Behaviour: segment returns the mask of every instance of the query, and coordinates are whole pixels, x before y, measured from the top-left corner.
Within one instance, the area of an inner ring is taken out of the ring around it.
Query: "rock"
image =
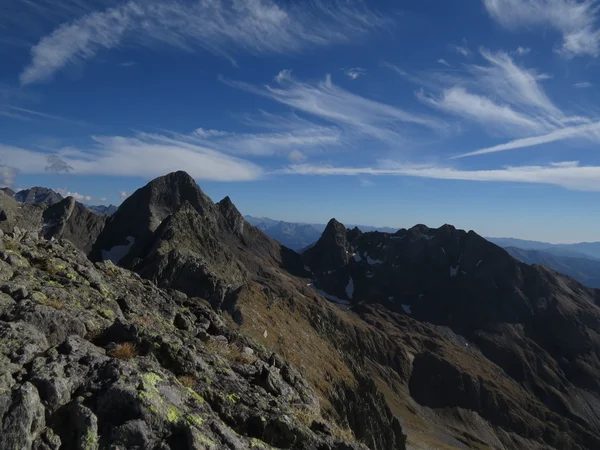
[[[176,313],[174,321],[174,325],[178,328],[182,330],[190,330],[192,325],[191,324],[190,320],[182,314],[180,313]]]
[[[0,222],[8,220],[8,218],[7,214],[4,210],[0,210]],[[0,237],[1,237],[4,235],[2,234]]]
[[[10,406],[4,410],[0,410],[2,421],[0,427],[2,438],[0,442],[0,448],[9,449],[29,449],[41,433],[45,425],[44,409],[37,391],[35,387],[29,382],[25,382],[23,385],[13,392]]]
[[[6,283],[2,288],[2,292],[12,297],[15,301],[19,301],[24,299],[28,297],[28,291],[25,286],[11,283]]]

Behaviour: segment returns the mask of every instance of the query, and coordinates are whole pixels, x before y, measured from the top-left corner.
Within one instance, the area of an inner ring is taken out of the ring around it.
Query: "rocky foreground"
[[[237,333],[201,299],[189,297],[177,291],[160,289],[138,275],[107,262],[93,264],[68,241],[39,241],[36,233],[21,233],[18,229],[14,233],[0,235],[0,449],[12,450],[19,449],[216,449],[283,448],[334,450],[367,449],[353,440],[352,433],[330,424],[321,418],[319,398],[297,371],[279,357]]]

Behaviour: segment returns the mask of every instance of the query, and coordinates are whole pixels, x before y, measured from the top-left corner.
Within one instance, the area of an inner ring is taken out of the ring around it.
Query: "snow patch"
[[[479,267],[480,265],[483,261],[484,260],[479,260],[477,264],[476,263],[476,267]]]
[[[351,276],[349,279],[349,281],[345,289],[345,291],[349,299],[351,299],[353,298],[354,290],[354,282]]]
[[[383,264],[383,261],[375,259],[370,258],[372,257],[367,257],[367,263],[370,265]]]
[[[350,302],[333,295],[327,293],[321,290],[316,289],[316,292],[321,295],[325,298],[336,303],[344,305],[350,305]]]
[[[366,272],[366,277],[369,278],[373,278],[374,276],[375,275],[371,272]]]
[[[304,265],[304,267],[305,271],[310,272],[312,272],[312,270],[306,265]]]
[[[356,262],[360,262],[362,258],[361,257],[358,253],[356,253],[352,255],[355,261]]]
[[[389,296],[388,299],[389,301],[393,301],[394,299],[394,297],[393,296]]]
[[[109,260],[115,264],[118,264],[122,258],[126,256],[135,242],[135,238],[131,236],[127,237],[128,244],[124,245],[119,245],[115,246],[109,250],[102,250],[101,253],[102,260]]]
[[[441,249],[444,254],[446,254],[445,248],[442,246]]]
[[[403,304],[401,305],[405,313],[410,315],[412,314],[411,307],[412,306],[408,305]]]
[[[397,237],[399,236],[394,236],[390,237],[390,239],[399,240],[404,239],[405,236]]]
[[[450,276],[455,278],[458,272],[459,267],[458,265],[456,266],[450,266]]]
[[[427,240],[431,240],[435,238],[435,236],[425,235],[423,235],[423,239],[424,238]]]

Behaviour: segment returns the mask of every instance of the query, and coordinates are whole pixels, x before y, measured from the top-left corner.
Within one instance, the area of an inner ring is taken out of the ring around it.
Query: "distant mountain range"
[[[541,250],[548,253],[559,256],[567,256],[567,257],[600,259],[600,242],[583,242],[571,244],[554,244],[545,242],[525,240],[512,238],[496,238],[486,237],[487,240],[505,248],[510,247],[515,247],[528,250]]]
[[[304,223],[287,222],[275,220],[267,217],[254,217],[246,214],[245,220],[258,228],[270,237],[275,239],[287,247],[297,251],[304,249],[317,241],[326,227],[326,224]],[[363,232],[376,231],[392,233],[398,230],[395,228],[348,224],[350,228],[359,227]]]

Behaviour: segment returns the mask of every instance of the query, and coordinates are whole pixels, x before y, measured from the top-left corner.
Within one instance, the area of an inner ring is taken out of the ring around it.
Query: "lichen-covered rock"
[[[326,423],[320,416],[320,405],[317,395],[295,370],[279,358],[266,352],[226,326],[205,300],[189,297],[178,292],[161,290],[133,273],[108,263],[92,264],[68,242],[23,240],[3,236],[0,241],[13,257],[1,260],[0,273],[11,274],[0,279],[0,438],[0,449],[56,450],[60,448],[84,450],[109,449],[211,449],[284,448],[325,450],[366,449],[362,444],[342,440],[313,422]],[[311,421],[303,420],[298,411],[310,411]],[[209,339],[199,339],[200,332],[205,333]]]

